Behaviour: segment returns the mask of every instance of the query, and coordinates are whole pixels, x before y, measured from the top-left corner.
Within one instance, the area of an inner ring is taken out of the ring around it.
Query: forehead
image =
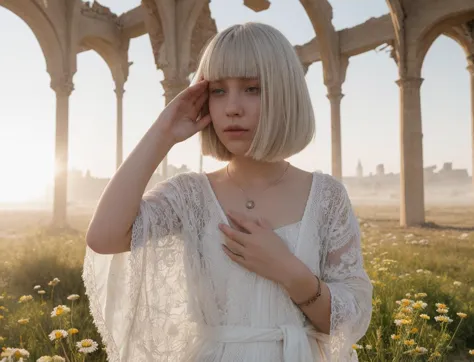
[[[209,81],[210,84],[245,84],[250,82],[254,83],[259,81],[259,77],[225,77],[225,78]]]

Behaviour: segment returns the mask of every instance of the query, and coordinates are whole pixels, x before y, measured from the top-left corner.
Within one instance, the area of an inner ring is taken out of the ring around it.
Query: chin
[[[245,156],[250,146],[246,145],[228,144],[230,143],[226,144],[225,145],[225,146],[229,152],[233,154],[234,156],[238,156],[240,157]]]

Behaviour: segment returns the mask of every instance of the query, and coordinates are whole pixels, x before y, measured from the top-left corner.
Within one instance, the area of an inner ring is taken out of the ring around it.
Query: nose
[[[225,111],[226,111],[226,114],[229,118],[241,116],[243,112],[242,102],[241,101],[239,94],[235,94],[238,92],[231,93],[233,92],[229,92],[227,99]]]

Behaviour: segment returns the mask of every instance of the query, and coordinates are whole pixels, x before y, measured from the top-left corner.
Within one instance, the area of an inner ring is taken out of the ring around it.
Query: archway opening
[[[0,6],[0,48],[3,49],[0,59],[0,97],[3,101],[0,110],[0,133],[3,137],[0,143],[1,166],[3,171],[0,192],[0,204],[11,207],[19,207],[26,204],[31,208],[31,203],[40,208],[51,208],[52,197],[47,191],[53,186],[54,172],[55,115],[55,94],[50,88],[50,77],[46,70],[46,63],[42,50],[34,33],[22,19]]]
[[[422,73],[424,80],[421,92],[421,100],[423,119],[423,151],[425,202],[427,214],[434,208],[439,208],[448,205],[461,205],[472,204],[474,197],[472,190],[472,166],[471,122],[471,95],[469,74],[466,70],[466,56],[462,48],[453,40],[445,36],[440,36],[432,45],[427,54],[423,64]]]

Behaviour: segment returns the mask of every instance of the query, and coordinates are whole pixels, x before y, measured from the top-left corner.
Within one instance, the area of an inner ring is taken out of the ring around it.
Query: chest
[[[221,183],[211,183],[208,178],[205,181],[205,191],[210,193],[211,201],[219,210],[224,222],[232,225],[226,216],[227,212],[232,211],[236,211],[252,219],[256,220],[263,217],[275,231],[288,226],[294,225],[302,221],[308,208],[312,198],[313,184],[313,178],[311,174],[307,179],[303,180],[297,184],[288,185],[264,190],[246,191]]]

